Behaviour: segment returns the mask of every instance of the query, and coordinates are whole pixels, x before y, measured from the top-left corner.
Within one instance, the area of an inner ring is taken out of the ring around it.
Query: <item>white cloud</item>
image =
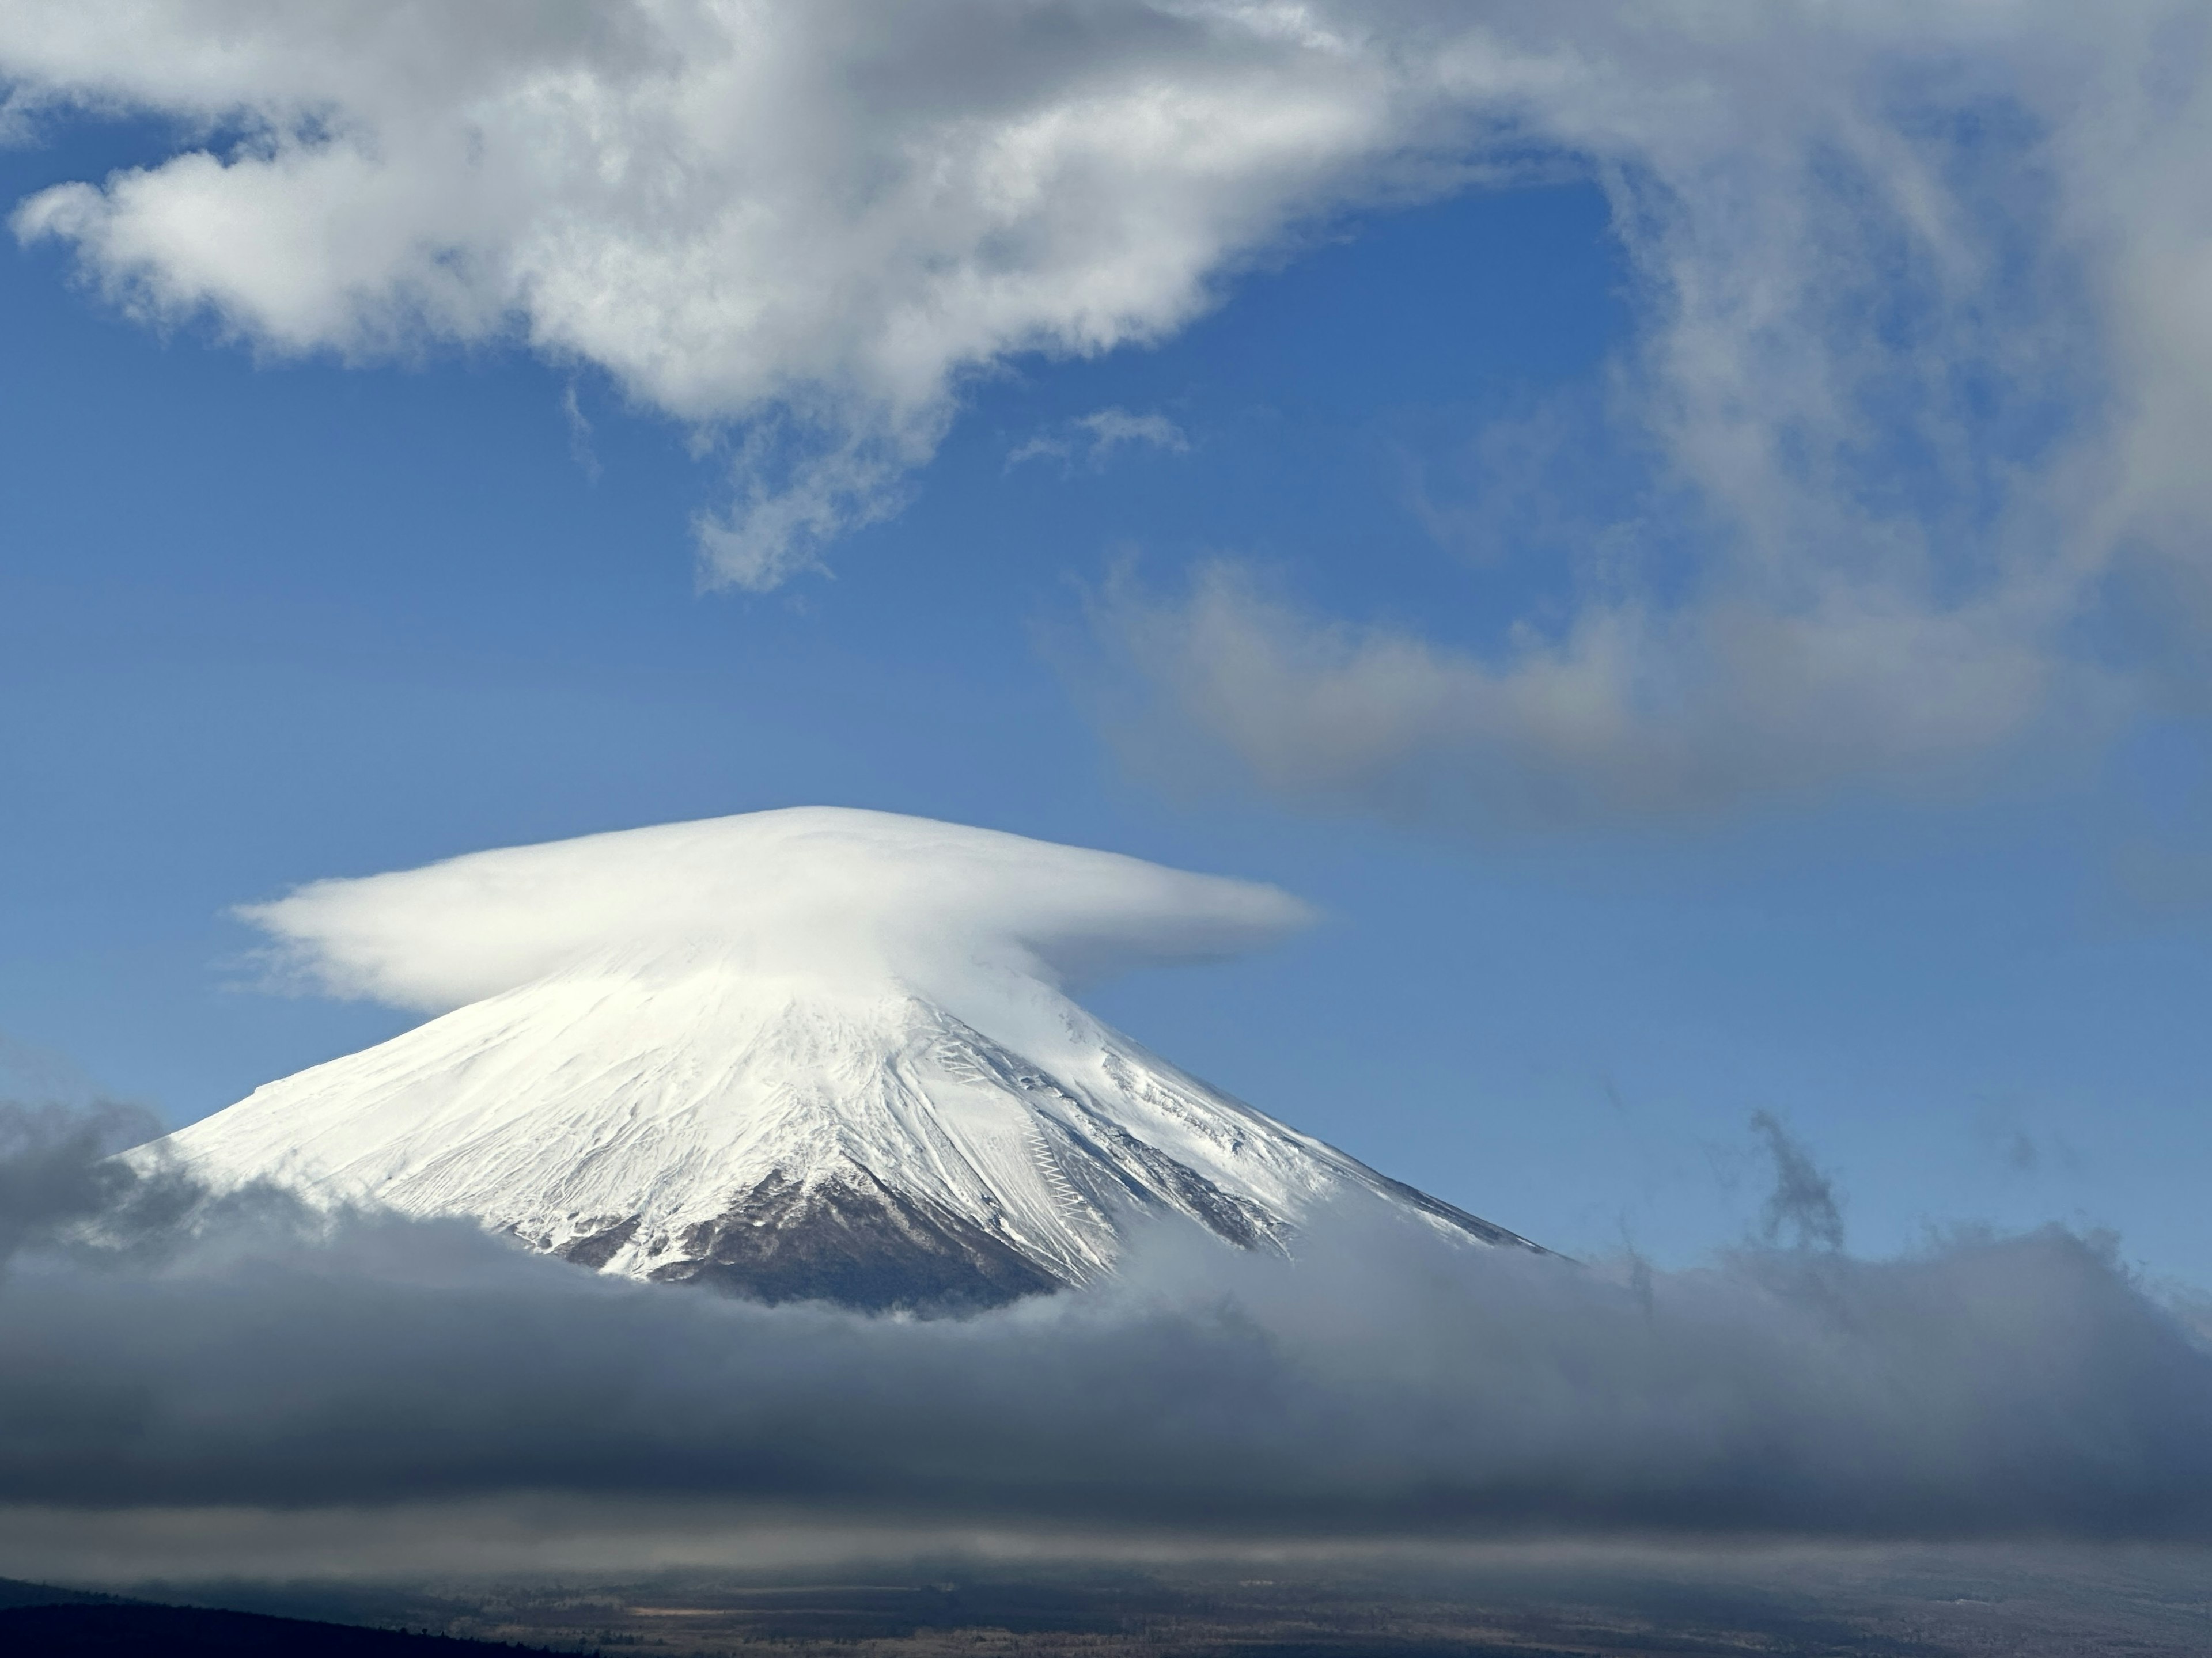
[[[1267,777],[1340,738],[1296,726],[1350,699],[1370,709],[1384,750],[1339,765],[1340,780],[1431,768],[1434,789],[1467,793],[1498,768],[1553,777],[1591,803],[1757,796],[1895,773],[2016,742],[2140,660],[2085,668],[2082,641],[2127,606],[2136,639],[2185,658],[2212,634],[2212,477],[2197,454],[2212,418],[2211,18],[2189,0],[1988,0],[1455,5],[1418,0],[954,0],[926,9],[647,0],[593,7],[122,0],[97,9],[0,5],[11,114],[72,105],[180,115],[202,136],[161,165],[43,191],[17,210],[18,235],[62,240],[115,301],[151,319],[204,314],[263,351],[374,357],[445,342],[515,339],[556,361],[598,365],[640,403],[690,422],[741,425],[735,496],[698,525],[710,581],[763,590],[812,565],[838,533],[890,512],[953,418],[964,380],[1015,353],[1095,353],[1164,337],[1209,306],[1240,264],[1319,216],[1542,167],[1581,168],[1610,192],[1644,321],[1620,374],[1620,418],[1660,456],[1668,499],[1694,503],[1691,579],[1659,579],[1653,537],[1614,537],[1584,556],[1574,615],[1486,656],[1247,608],[1236,638],[1284,711],[1268,722],[1221,665],[1176,661],[1173,638],[1228,637],[1229,588],[1206,586],[1180,623],[1157,612],[1146,651],[1170,686],[1212,686],[1189,710]]]
[[[1496,659],[1439,648],[1400,631],[1352,627],[1310,616],[1231,564],[1202,569],[1188,595],[1164,602],[1121,585],[1099,604],[1102,625],[1169,707],[1135,728],[1154,744],[1197,738],[1200,751],[1173,756],[1212,779],[1224,749],[1261,789],[1305,805],[1375,811],[1399,820],[1525,825],[1686,816],[1822,793],[1840,779],[1935,786],[2046,715],[2055,665],[2022,639],[2020,618],[1990,605],[1944,614],[1841,586],[1796,615],[1729,602],[1671,616],[1630,602],[1586,604],[1563,637],[1522,627]],[[2085,676],[2070,689],[2093,712],[2113,694]]]
[[[1179,455],[1189,452],[1189,440],[1178,425],[1158,412],[1138,415],[1117,407],[1108,407],[1066,422],[1061,428],[1034,436],[1009,452],[1006,464],[1007,469],[1034,460],[1052,459],[1071,466],[1079,459],[1092,471],[1102,471],[1117,449],[1139,444]]]
[[[2212,184],[2197,161],[2212,112],[2212,23],[2197,9],[2152,3],[2086,11],[2023,2],[1986,5],[1498,9],[1445,61],[1533,134],[1586,160],[1607,190],[1639,287],[1644,329],[1611,385],[1617,446],[1656,456],[1643,507],[1603,525],[1498,481],[1469,510],[1423,516],[1495,561],[1500,529],[1587,531],[1567,552],[1565,614],[1524,610],[1494,648],[1449,645],[1489,618],[1444,617],[1432,635],[1306,614],[1247,572],[1217,565],[1175,599],[1120,591],[1100,614],[1164,701],[1150,740],[1206,744],[1267,790],[1319,805],[1463,823],[1676,813],[1969,775],[2055,733],[2106,730],[2172,665],[2191,674],[2212,632],[2212,483],[2189,455],[2212,413]],[[1555,497],[1543,452],[1514,456]]]
[[[690,422],[781,417],[802,452],[787,489],[746,473],[734,513],[703,526],[711,575],[762,587],[807,564],[817,542],[884,509],[901,474],[933,450],[961,376],[1013,351],[1087,354],[1167,333],[1208,305],[1224,260],[1274,236],[1291,217],[1369,191],[1441,103],[1381,52],[1296,7],[1213,3],[1104,6],[988,0],[921,8],[639,0],[599,7],[398,5],[343,0],[141,0],[86,11],[16,5],[0,11],[0,66],[36,97],[176,113],[203,124],[204,143],[155,167],[45,191],[17,210],[17,234],[65,241],[116,301],[149,318],[209,314],[264,350],[374,357],[434,342],[518,337],[551,357],[598,364],[641,402]]]
[[[1274,887],[1169,869],[1130,857],[890,813],[829,808],[792,808],[472,853],[416,870],[316,883],[241,913],[277,940],[290,966],[325,990],[439,1012],[563,972],[615,965],[628,972],[684,971],[705,959],[738,962],[753,972],[827,972],[846,982],[885,972],[926,988],[981,968],[1080,980],[1141,963],[1227,955],[1278,940],[1310,919],[1305,905]]]

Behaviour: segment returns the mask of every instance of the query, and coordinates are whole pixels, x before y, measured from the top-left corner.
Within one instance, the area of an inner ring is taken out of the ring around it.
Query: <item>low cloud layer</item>
[[[1163,1233],[1115,1284],[958,1321],[873,1318],[814,1307],[762,1308],[681,1290],[608,1280],[505,1244],[465,1224],[305,1216],[277,1197],[243,1193],[180,1217],[102,1175],[76,1185],[73,1214],[23,1211],[24,1180],[0,1179],[13,1254],[0,1285],[0,1505],[370,1508],[531,1494],[547,1503],[762,1503],[833,1524],[1061,1525],[1262,1535],[1460,1535],[1502,1528],[1894,1534],[2198,1534],[2212,1525],[2212,1357],[2096,1245],[2062,1232],[1960,1240],[1895,1261],[1863,1261],[1831,1249],[1747,1248],[1698,1270],[1664,1273],[1447,1247],[1421,1229],[1323,1222],[1291,1265]],[[105,1171],[68,1123],[12,1116],[9,1169],[69,1160]]]

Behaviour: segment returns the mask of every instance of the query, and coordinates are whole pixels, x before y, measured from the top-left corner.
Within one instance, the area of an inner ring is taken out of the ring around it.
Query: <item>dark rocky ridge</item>
[[[720,1217],[690,1227],[672,1242],[673,1259],[648,1274],[654,1282],[694,1284],[770,1304],[817,1299],[864,1310],[956,1314],[977,1311],[1068,1287],[1075,1280],[1055,1275],[1004,1237],[943,1206],[901,1193],[857,1166],[848,1165],[835,1177],[801,1182],[778,1170],[737,1199]],[[1280,1250],[1286,1242],[1280,1223],[1152,1148],[1122,1133],[1117,1152],[1142,1158],[1176,1199],[1176,1207],[1240,1248]],[[1487,1244],[1551,1253],[1508,1230],[1398,1181],[1378,1176],[1403,1201]],[[564,1258],[596,1270],[630,1242],[641,1222],[635,1216],[574,1241],[559,1251]],[[1130,1207],[1146,1206],[1141,1192],[1112,1194]]]
[[[873,1311],[894,1309],[950,1312],[979,1309],[1064,1287],[1056,1278],[1002,1238],[941,1205],[900,1193],[860,1169],[804,1186],[777,1172],[758,1184],[720,1218],[692,1227],[677,1241],[686,1258],[652,1272],[653,1281],[696,1283],[770,1303],[817,1298]]]

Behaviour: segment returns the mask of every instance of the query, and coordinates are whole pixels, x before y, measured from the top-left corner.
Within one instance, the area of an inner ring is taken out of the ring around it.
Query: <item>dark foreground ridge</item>
[[[500,1645],[472,1640],[231,1611],[160,1605],[0,1579],[0,1651],[11,1658],[493,1658],[494,1655],[541,1654],[546,1649]]]

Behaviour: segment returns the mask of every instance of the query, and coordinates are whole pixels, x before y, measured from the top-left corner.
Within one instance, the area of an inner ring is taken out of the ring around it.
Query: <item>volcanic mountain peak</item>
[[[380,1204],[415,1214],[465,1214],[583,1265],[639,1278],[708,1282],[771,1300],[816,1297],[868,1307],[985,1305],[1093,1279],[1111,1270],[1133,1217],[1176,1216],[1239,1248],[1285,1250],[1315,1205],[1334,1199],[1382,1202],[1469,1241],[1533,1245],[1399,1184],[1194,1080],[1091,1017],[1051,981],[1063,964],[1211,951],[1297,920],[1295,902],[1270,890],[1000,835],[870,813],[776,813],[483,855],[420,872],[310,889],[260,913],[324,978],[483,989],[485,963],[539,970],[377,1047],[276,1082],[164,1144],[216,1186],[270,1179],[326,1200]],[[597,874],[640,900],[642,919],[598,932],[574,916],[621,914]],[[409,926],[434,957],[416,966],[398,945]]]

